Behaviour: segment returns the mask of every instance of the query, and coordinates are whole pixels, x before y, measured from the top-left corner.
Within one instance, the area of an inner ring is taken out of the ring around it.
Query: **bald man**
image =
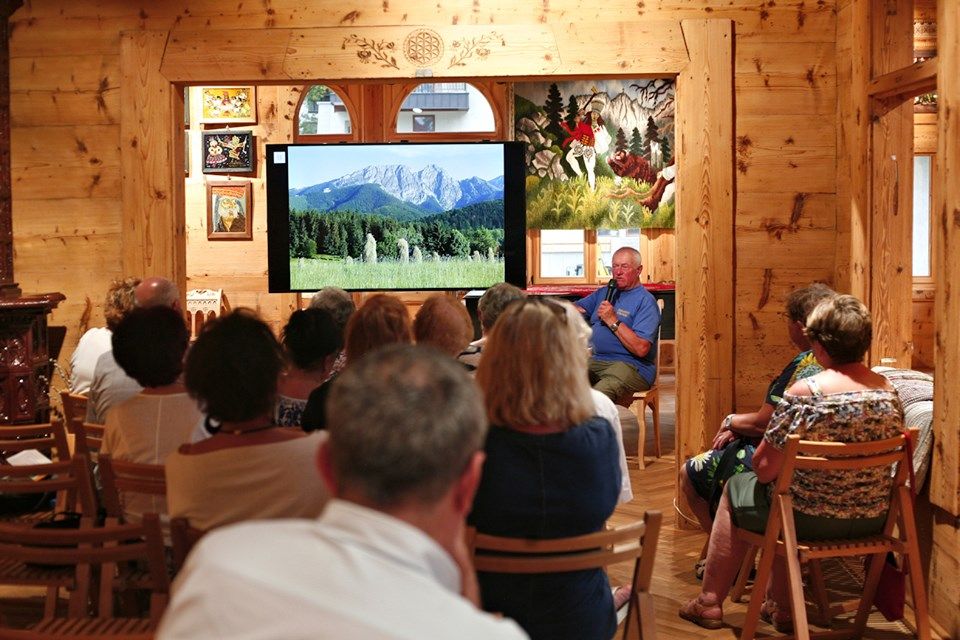
[[[141,392],[142,388],[133,378],[127,375],[115,360],[111,349],[102,354],[97,361],[88,397],[86,421],[97,424],[104,424],[109,409]],[[134,289],[134,298],[135,308],[148,308],[160,306],[166,306],[180,312],[180,295],[176,284],[166,278],[158,277],[149,277],[142,280]]]

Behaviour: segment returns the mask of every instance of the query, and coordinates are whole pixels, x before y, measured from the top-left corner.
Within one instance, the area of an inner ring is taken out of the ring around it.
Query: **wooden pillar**
[[[934,456],[932,466],[930,500],[936,507],[929,584],[931,618],[951,637],[960,638],[960,535],[960,381],[960,292],[957,288],[960,281],[960,3],[941,0],[938,4],[938,151],[939,173],[934,210],[931,220],[935,236],[934,274],[936,283],[935,318]]]
[[[183,117],[182,93],[159,72],[168,32],[129,32],[121,35],[121,121],[122,222],[121,227],[123,273],[128,276],[163,276],[175,282],[183,295],[186,285],[186,269],[182,127]]]
[[[733,30],[730,21],[685,20],[681,22],[690,57],[688,65],[679,75],[677,85],[677,156],[684,180],[678,180],[677,225],[678,244],[677,267],[678,308],[677,313],[677,378],[684,383],[678,386],[677,409],[677,460],[681,461],[701,451],[718,427],[722,419],[734,406],[734,242],[734,210]]]
[[[10,139],[10,97],[9,18],[23,3],[18,0],[4,3],[0,9],[0,299],[19,296],[21,292],[14,279],[12,220],[12,193]]]
[[[912,357],[912,232],[913,99],[902,100],[892,110],[880,100],[874,99],[871,105],[871,157],[870,290],[869,299],[865,299],[872,313],[874,323],[873,342],[869,357],[870,364],[875,365],[883,358],[895,358],[898,367],[910,368]],[[876,77],[911,66],[913,59],[913,4],[911,0],[875,0],[872,12],[872,75]]]

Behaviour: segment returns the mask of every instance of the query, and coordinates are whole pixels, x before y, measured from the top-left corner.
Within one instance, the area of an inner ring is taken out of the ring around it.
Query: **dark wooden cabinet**
[[[52,366],[47,321],[47,315],[65,298],[60,292],[6,299],[0,298],[0,424],[10,424],[43,422],[49,419],[49,391]]]

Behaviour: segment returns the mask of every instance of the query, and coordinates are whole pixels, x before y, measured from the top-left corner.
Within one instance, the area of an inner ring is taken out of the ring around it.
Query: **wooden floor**
[[[663,457],[654,460],[649,453],[653,451],[652,425],[649,412],[647,418],[646,469],[637,469],[636,457],[628,454],[636,451],[637,430],[635,421],[624,420],[624,445],[628,455],[634,499],[629,503],[619,506],[611,520],[614,525],[642,518],[645,510],[661,510],[664,516],[652,586],[656,610],[656,626],[659,640],[706,638],[727,640],[738,637],[746,611],[746,604],[726,603],[724,609],[726,627],[712,631],[703,629],[678,617],[677,613],[680,606],[698,594],[701,583],[694,577],[694,568],[706,536],[698,530],[678,527],[674,502],[677,464],[674,454],[675,416],[674,376],[661,376],[661,442]],[[889,624],[875,612],[871,617],[865,638],[878,639],[913,638],[913,634],[901,623]],[[611,584],[626,584],[629,580],[631,567],[626,564],[610,568]],[[760,634],[777,635],[771,627],[760,622]]]
[[[645,510],[661,510],[664,515],[664,526],[661,533],[652,586],[656,609],[656,626],[659,640],[707,638],[728,640],[738,637],[746,609],[745,604],[726,604],[725,619],[729,626],[713,631],[703,629],[679,618],[677,614],[679,606],[698,594],[700,583],[694,578],[694,566],[706,536],[697,530],[678,528],[673,502],[675,494],[676,462],[674,455],[675,411],[673,376],[661,376],[661,420],[663,457],[656,459],[648,456],[646,470],[637,469],[636,456],[630,457],[631,479],[635,497],[633,501],[617,508],[611,523],[616,524],[641,518]],[[39,619],[42,611],[42,600],[38,594],[32,597],[30,590],[0,587],[0,619],[5,626],[23,627]],[[879,640],[909,638],[914,637],[903,625],[886,623],[877,613],[870,618],[870,628],[864,637]],[[625,449],[629,453],[636,452],[637,424],[626,414],[623,421]],[[609,572],[612,584],[626,584],[629,580],[630,565],[612,566]],[[653,452],[652,424],[647,413],[647,452]],[[773,634],[772,628],[761,623],[760,632]]]

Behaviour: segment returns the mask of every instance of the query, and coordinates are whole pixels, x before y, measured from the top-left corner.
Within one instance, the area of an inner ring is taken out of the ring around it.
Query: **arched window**
[[[486,96],[474,85],[464,82],[428,82],[417,85],[404,98],[397,113],[395,128],[397,134],[410,134],[492,132],[496,131],[496,121],[493,110]]]
[[[343,92],[339,92],[331,86],[319,84],[306,87],[301,98],[297,113],[297,140],[307,140],[314,136],[322,136],[327,139],[331,136],[335,136],[341,139],[353,139],[353,125],[351,117],[352,105],[345,98]]]

